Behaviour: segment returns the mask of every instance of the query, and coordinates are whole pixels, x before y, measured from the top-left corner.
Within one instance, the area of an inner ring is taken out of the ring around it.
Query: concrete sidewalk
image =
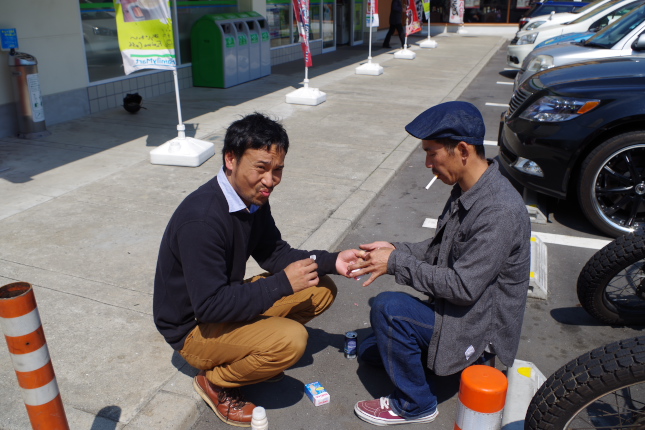
[[[152,165],[148,162],[149,150],[176,136],[177,115],[174,93],[143,101],[146,109],[132,116],[120,108],[50,127],[51,136],[35,141],[0,138],[0,286],[17,281],[32,283],[71,429],[190,429],[205,406],[190,384],[195,371],[163,341],[152,323],[152,285],[159,241],[170,216],[185,196],[215,175],[221,166],[221,145],[226,127],[241,115],[260,110],[282,120],[292,141],[282,182],[271,198],[274,216],[284,238],[294,247],[335,250],[346,233],[418,144],[402,127],[427,107],[456,98],[506,40],[496,36],[461,36],[453,34],[436,38],[440,45],[432,51],[413,48],[418,56],[413,61],[393,59],[393,51],[373,50],[373,61],[383,65],[385,73],[379,77],[355,75],[354,68],[367,60],[367,46],[341,48],[335,53],[313,58],[309,85],[327,93],[327,102],[315,107],[285,104],[285,95],[298,87],[305,74],[303,60],[276,66],[269,77],[227,89],[192,88],[181,91],[182,112],[188,135],[215,143],[217,154],[197,169]],[[20,430],[31,429],[3,336],[0,347],[0,429]],[[312,416],[298,418],[293,428],[304,428],[308,419],[316,419],[312,405]],[[259,268],[250,263],[247,274],[254,274]],[[326,428],[348,428],[333,425],[333,416]]]

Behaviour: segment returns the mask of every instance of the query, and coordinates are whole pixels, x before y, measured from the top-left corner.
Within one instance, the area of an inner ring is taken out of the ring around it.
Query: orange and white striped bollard
[[[508,385],[507,377],[496,368],[484,365],[473,365],[462,371],[458,400],[459,407],[456,421],[453,430],[500,430]]]
[[[36,430],[70,430],[56,380],[32,287],[29,283],[17,282],[0,287],[0,325],[5,336],[15,371],[32,427]]]

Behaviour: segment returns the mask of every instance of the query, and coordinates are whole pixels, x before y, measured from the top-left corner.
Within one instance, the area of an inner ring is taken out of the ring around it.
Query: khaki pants
[[[337,288],[329,276],[322,276],[318,286],[309,288],[282,298],[256,319],[244,322],[220,323],[201,323],[188,336],[180,353],[189,364],[198,369],[206,371],[206,379],[218,386],[232,388],[261,382],[269,379],[295,364],[304,353],[309,335],[303,325],[330,307],[336,296]],[[269,274],[252,277],[251,283]]]

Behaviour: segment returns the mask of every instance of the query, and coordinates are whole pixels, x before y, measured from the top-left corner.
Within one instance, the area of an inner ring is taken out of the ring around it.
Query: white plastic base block
[[[516,359],[511,367],[507,371],[508,387],[505,405],[502,418],[502,430],[524,430],[524,423],[527,410],[530,403],[536,392],[546,379],[542,372],[533,363]]]
[[[418,45],[422,48],[436,48],[437,46],[437,42],[429,38],[426,39],[418,43]]]
[[[393,54],[395,59],[399,59],[412,60],[416,58],[416,54],[412,51],[406,48],[405,49],[401,49],[397,51]]]
[[[369,62],[358,66],[355,70],[356,75],[368,75],[377,76],[383,74],[383,67],[377,63],[373,63]]]
[[[189,137],[181,138],[177,137],[150,151],[150,163],[153,164],[195,167],[199,166],[215,154],[215,146],[210,142],[203,141]]]
[[[547,248],[545,243],[540,238],[533,234],[530,239],[530,250],[531,254],[530,265],[530,277],[528,297],[546,300],[548,296],[547,271]]]
[[[458,34],[468,34],[468,30],[465,29],[463,25],[462,25],[458,28],[457,33]]]
[[[304,87],[290,93],[286,95],[286,103],[307,105],[314,106],[323,103],[326,99],[326,94],[318,89],[316,88]]]

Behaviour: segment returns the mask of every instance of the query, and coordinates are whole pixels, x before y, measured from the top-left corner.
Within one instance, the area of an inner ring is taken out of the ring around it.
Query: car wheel
[[[579,200],[583,213],[593,225],[608,235],[615,237],[645,227],[645,132],[639,131],[621,134],[606,141],[588,155],[581,166],[578,184],[578,192]]]

